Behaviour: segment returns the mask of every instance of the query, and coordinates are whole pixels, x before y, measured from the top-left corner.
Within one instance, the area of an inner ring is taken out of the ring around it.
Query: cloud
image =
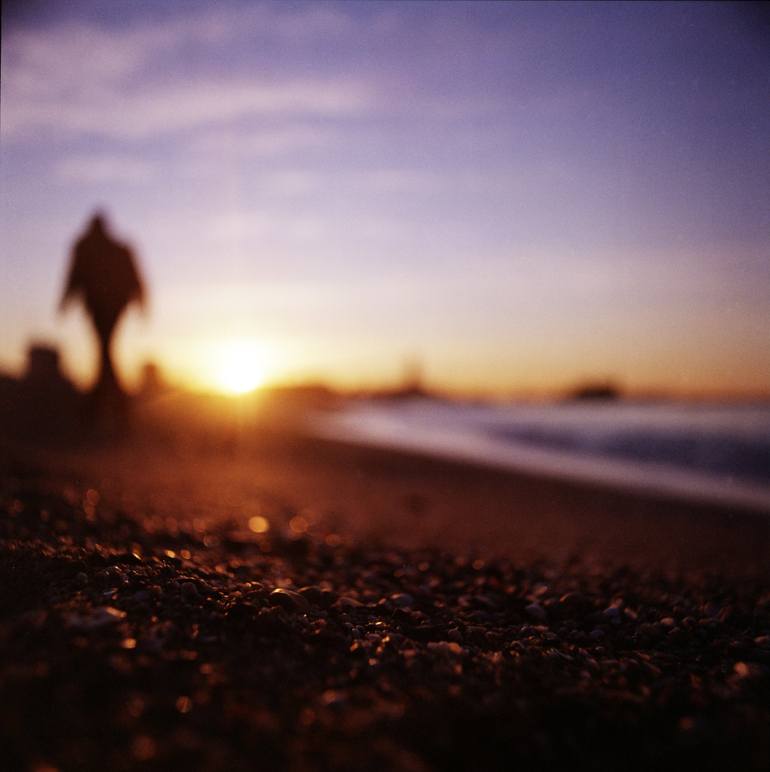
[[[331,39],[351,31],[352,23],[348,17],[330,8],[317,7],[285,11],[271,4],[245,8],[218,8],[166,18],[162,23],[155,20],[118,28],[83,22],[66,22],[44,28],[21,28],[8,31],[3,40],[3,68],[9,67],[13,78],[26,88],[45,93],[58,92],[63,84],[72,86],[85,81],[100,86],[121,80],[147,67],[153,59],[191,48],[201,53],[206,47],[223,49],[243,38],[266,40],[307,42],[312,38]]]
[[[335,133],[329,129],[305,125],[286,125],[286,126],[267,129],[237,131],[229,129],[214,129],[202,132],[189,142],[189,149],[195,153],[214,154],[218,155],[224,152],[233,155],[248,157],[259,157],[283,155],[298,150],[315,149],[327,146],[335,139]]]
[[[154,176],[153,167],[147,162],[134,158],[115,156],[83,156],[63,159],[54,167],[54,172],[57,178],[65,182],[77,182],[89,184],[110,183],[114,182],[136,184],[147,182]]]
[[[249,35],[247,48],[262,38],[290,39],[299,44],[314,36],[332,37],[346,29],[346,18],[330,9],[312,9],[287,14],[267,5],[252,9],[211,11],[196,16],[123,29],[106,28],[90,24],[62,24],[44,29],[21,29],[6,34],[3,47],[3,139],[21,139],[39,130],[56,134],[100,136],[120,140],[139,140],[181,131],[224,124],[249,117],[320,116],[344,114],[363,109],[370,103],[370,92],[351,78],[289,76],[279,79],[264,74],[248,77],[234,67],[210,69],[211,74],[164,75],[167,63],[184,48],[225,58],[238,48],[238,39]],[[275,138],[262,137],[266,150],[279,141]],[[283,141],[289,143],[301,140],[297,133]]]
[[[56,95],[40,97],[21,93],[9,84],[3,119],[3,133],[6,138],[19,137],[34,129],[43,129],[129,140],[140,140],[256,116],[331,115],[347,113],[362,108],[368,99],[364,90],[354,85],[325,81],[296,81],[277,84],[223,78],[201,82],[177,82],[131,92],[108,91],[88,92],[72,96]]]
[[[281,242],[306,245],[328,237],[331,223],[321,215],[310,213],[289,212],[281,210],[231,211],[216,213],[210,217],[206,231],[209,237],[217,243],[226,244],[270,243]]]

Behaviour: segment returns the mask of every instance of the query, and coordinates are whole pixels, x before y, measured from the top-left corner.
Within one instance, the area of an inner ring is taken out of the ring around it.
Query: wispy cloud
[[[275,5],[256,5],[248,8],[224,7],[172,17],[160,22],[156,21],[117,28],[82,22],[62,23],[43,28],[23,28],[12,30],[4,35],[3,66],[11,69],[10,76],[21,85],[41,93],[58,91],[63,84],[75,89],[80,82],[100,85],[114,83],[150,66],[153,59],[172,55],[179,50],[192,48],[202,53],[207,46],[214,49],[229,45],[244,37],[302,42],[315,38],[333,39],[350,32],[352,23],[347,16],[329,7],[314,7],[287,11]]]
[[[3,48],[3,113],[2,132],[5,139],[19,139],[33,131],[99,136],[122,140],[133,140],[215,125],[255,116],[339,115],[362,109],[370,103],[371,93],[354,79],[287,75],[279,80],[260,71],[255,74],[212,68],[210,76],[164,75],[163,63],[177,50],[191,46],[205,52],[226,52],[236,37],[249,33],[273,39],[289,38],[300,43],[309,37],[345,31],[346,19],[330,9],[314,9],[286,14],[267,5],[235,13],[232,9],[202,14],[185,19],[125,29],[109,29],[89,24],[69,24],[38,30],[20,30],[7,34]],[[262,137],[265,149],[278,140]],[[299,141],[297,133],[283,142]]]
[[[230,211],[213,214],[208,222],[207,233],[214,241],[225,244],[242,244],[263,242],[288,241],[292,243],[307,244],[328,236],[330,223],[320,215],[316,214],[258,210],[256,211]]]
[[[173,83],[133,92],[122,92],[115,90],[91,91],[69,97],[65,95],[38,96],[29,92],[23,93],[9,84],[4,109],[3,132],[6,138],[18,137],[33,129],[45,129],[128,140],[166,135],[174,132],[225,123],[252,116],[331,115],[350,112],[363,107],[367,98],[364,90],[356,85],[324,81],[295,81],[278,84],[223,79],[196,83],[190,82]]]
[[[289,125],[277,128],[236,131],[225,128],[217,128],[202,132],[191,140],[188,147],[191,152],[220,154],[225,152],[231,155],[250,157],[276,156],[300,150],[323,148],[335,140],[336,135],[331,129],[305,125]]]
[[[108,183],[143,183],[149,181],[154,175],[153,167],[145,161],[135,158],[116,156],[93,156],[89,155],[62,159],[55,167],[54,172],[56,177],[64,182],[71,182],[91,184]]]

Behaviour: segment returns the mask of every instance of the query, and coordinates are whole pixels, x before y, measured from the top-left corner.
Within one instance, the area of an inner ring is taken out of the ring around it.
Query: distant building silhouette
[[[611,401],[618,400],[622,395],[621,388],[609,380],[601,382],[591,382],[579,385],[571,390],[567,396],[567,400],[586,401]]]
[[[110,237],[104,215],[97,213],[92,217],[87,230],[77,241],[72,251],[70,267],[60,306],[61,311],[73,300],[81,302],[92,323],[99,342],[99,373],[90,398],[91,417],[98,422],[125,420],[127,409],[127,397],[118,380],[112,357],[112,346],[115,330],[124,311],[133,302],[144,305],[145,289],[132,252],[129,247]]]
[[[39,343],[33,343],[28,347],[27,356],[27,366],[21,381],[21,386],[27,393],[35,396],[39,402],[41,398],[46,400],[60,410],[65,402],[70,403],[77,395],[77,391],[70,380],[62,373],[59,350],[51,345]]]
[[[423,368],[420,359],[416,357],[411,357],[406,359],[404,366],[404,371],[403,381],[401,389],[404,393],[409,394],[421,395],[425,393],[425,389],[423,383]]]
[[[20,378],[0,377],[0,424],[4,433],[35,440],[60,438],[73,432],[82,397],[68,378],[61,372],[59,351],[54,347],[46,344],[34,343],[28,347],[26,369]]]
[[[168,390],[168,387],[159,366],[153,361],[146,361],[142,368],[140,380],[139,395],[142,399],[148,399],[153,398]]]
[[[372,395],[379,398],[396,400],[420,398],[429,398],[435,395],[425,385],[424,381],[422,361],[416,357],[408,357],[404,363],[403,376],[401,385],[395,388],[382,391]]]
[[[29,384],[51,385],[65,380],[61,372],[59,351],[54,347],[42,344],[33,344],[28,347],[27,358],[27,367],[24,377],[25,381]]]

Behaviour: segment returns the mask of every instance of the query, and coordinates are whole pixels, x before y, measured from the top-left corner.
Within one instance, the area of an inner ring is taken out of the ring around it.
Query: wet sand
[[[363,542],[375,541],[405,547],[429,547],[515,560],[589,558],[615,565],[626,564],[677,571],[695,569],[745,575],[765,569],[770,553],[770,514],[733,507],[707,504],[489,468],[480,465],[277,432],[268,432],[260,439],[238,449],[228,445],[163,450],[156,447],[52,455],[40,460],[60,477],[105,489],[106,494],[125,498],[133,506],[148,506],[182,520],[191,516],[189,507],[179,507],[181,501],[209,517],[263,514],[285,528],[290,517],[300,511],[315,530],[337,532]]]

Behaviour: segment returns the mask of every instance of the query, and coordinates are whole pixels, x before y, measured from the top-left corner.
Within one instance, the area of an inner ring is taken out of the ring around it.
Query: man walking
[[[100,356],[99,375],[91,393],[90,406],[95,420],[113,419],[122,422],[126,417],[127,397],[120,385],[113,362],[111,348],[115,330],[124,311],[133,302],[145,306],[145,289],[131,250],[110,236],[104,216],[98,213],[92,217],[88,229],[74,245],[69,272],[59,310],[65,309],[72,300],[80,300],[92,323],[98,339]]]

